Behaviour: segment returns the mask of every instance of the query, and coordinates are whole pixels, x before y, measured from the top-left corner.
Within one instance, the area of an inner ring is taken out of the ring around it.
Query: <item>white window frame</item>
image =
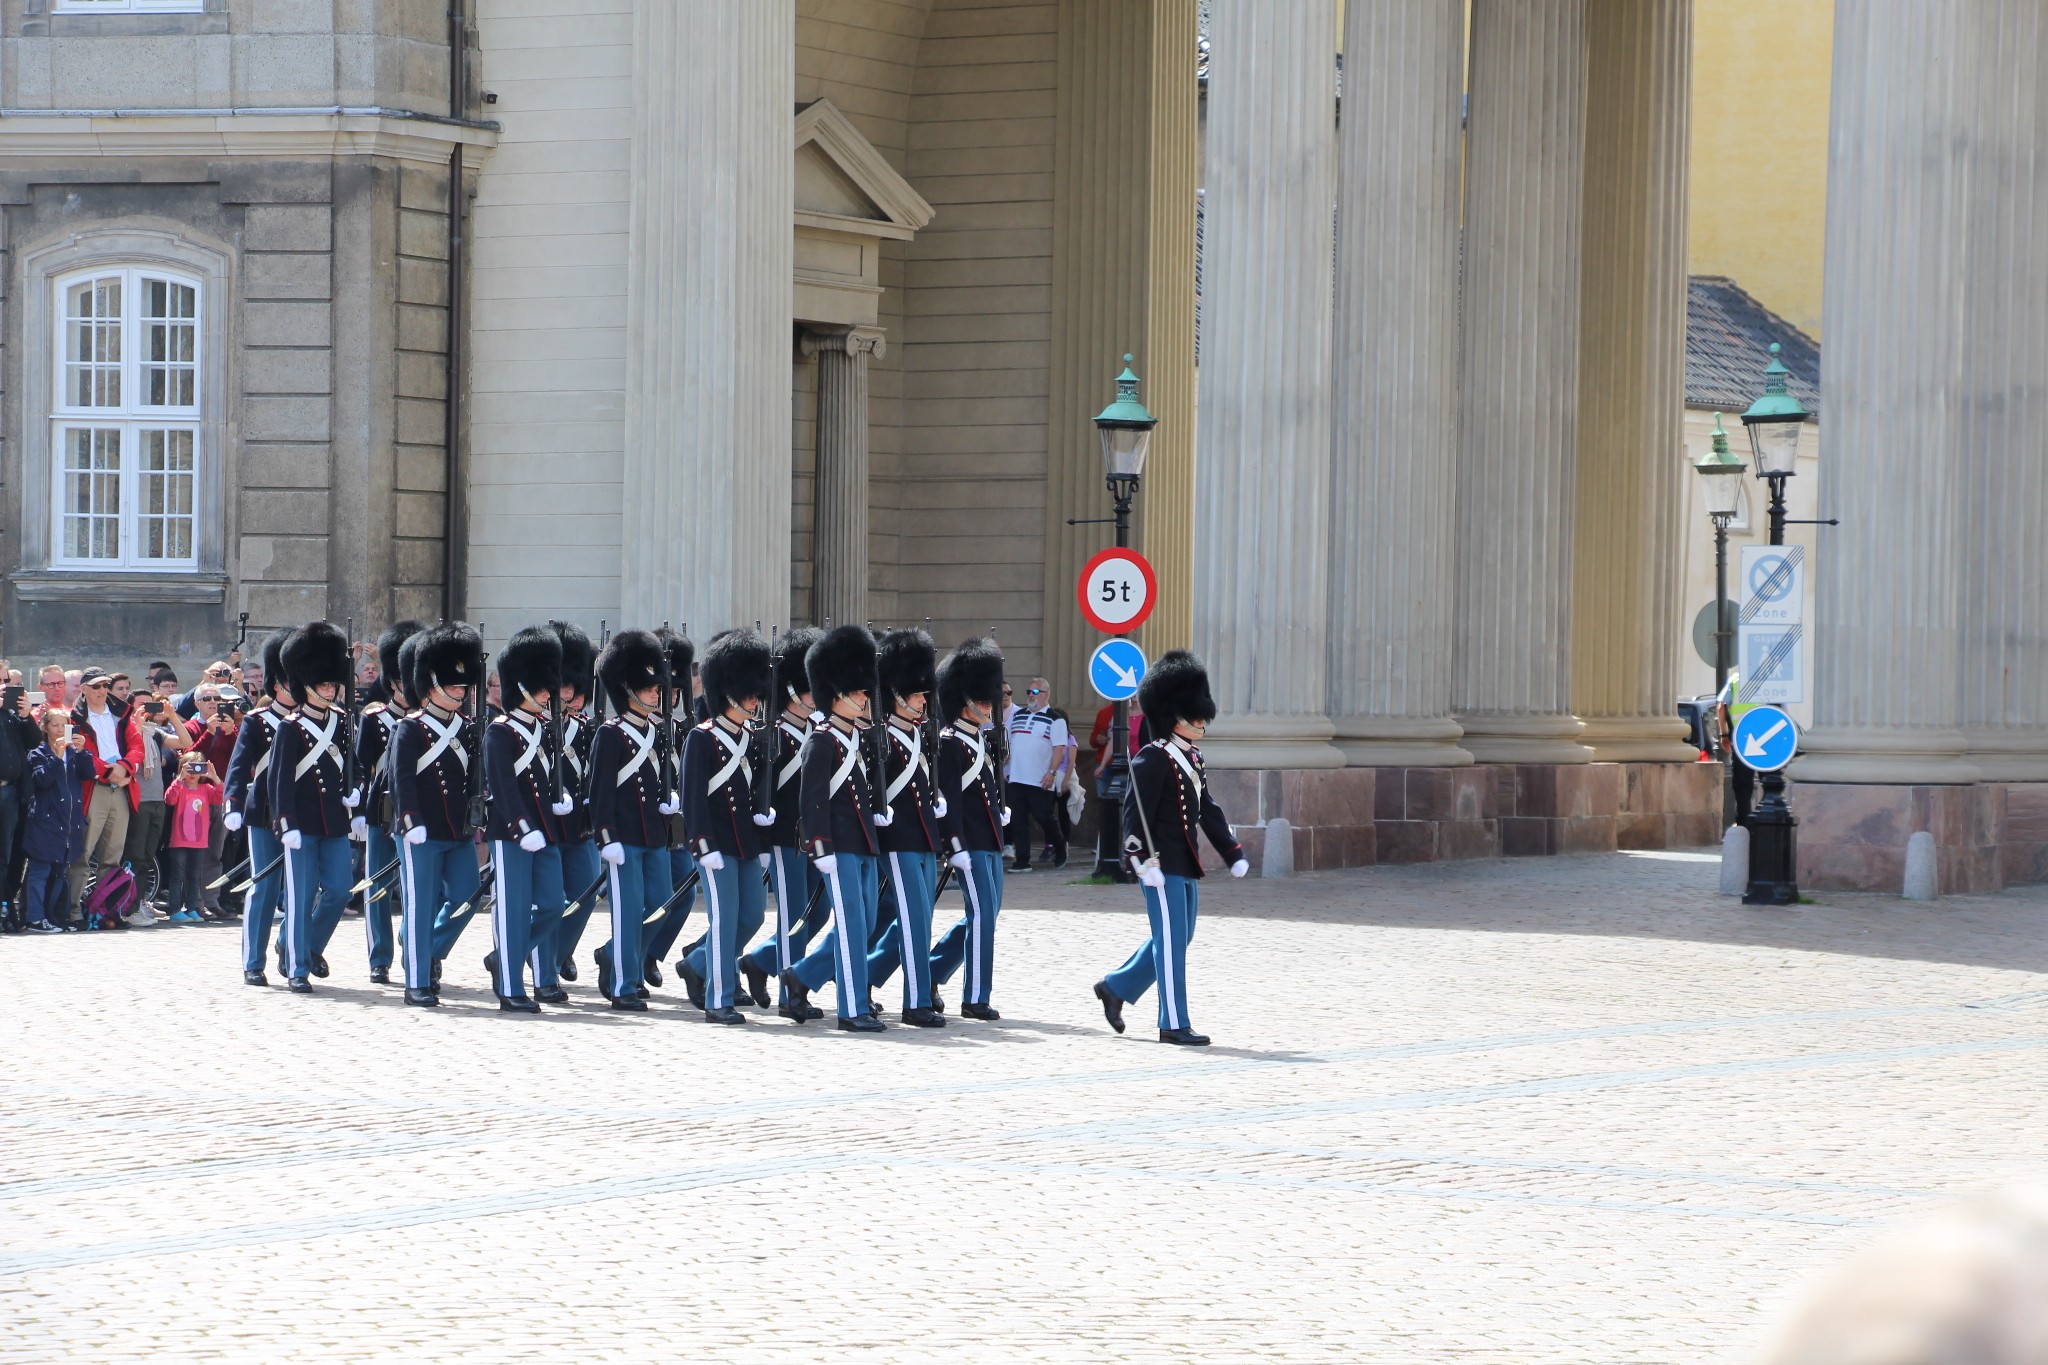
[[[50,415],[50,568],[58,570],[145,573],[190,573],[200,568],[200,549],[207,506],[203,482],[206,466],[204,415],[208,304],[205,281],[189,273],[156,265],[111,263],[66,271],[52,278],[52,391]],[[118,404],[91,406],[70,401],[73,328],[69,324],[68,294],[82,282],[117,282],[120,288]],[[117,503],[115,553],[111,556],[68,556],[66,526],[72,518],[69,454],[79,433],[90,431],[112,436],[117,463],[113,489]],[[148,366],[143,354],[152,319],[144,314],[145,293],[155,282],[192,290],[190,362],[191,403],[149,404],[142,387]],[[144,452],[159,433],[168,449],[180,435],[189,443],[190,459],[185,471],[164,471],[168,477],[190,479],[182,518],[189,522],[188,553],[177,558],[144,554],[145,523],[155,518],[143,509],[145,486]]]
[[[205,11],[206,0],[53,0],[51,13],[58,15],[153,13],[201,13]]]

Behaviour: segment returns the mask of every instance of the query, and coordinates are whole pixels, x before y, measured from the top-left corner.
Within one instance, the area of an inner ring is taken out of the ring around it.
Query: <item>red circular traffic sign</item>
[[[1084,568],[1078,584],[1078,600],[1083,617],[1096,629],[1114,636],[1137,629],[1148,618],[1157,602],[1157,582],[1151,564],[1134,550],[1110,547],[1093,556]]]

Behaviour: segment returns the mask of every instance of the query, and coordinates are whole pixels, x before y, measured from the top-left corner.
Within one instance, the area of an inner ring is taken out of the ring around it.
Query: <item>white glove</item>
[[[1006,805],[1002,810],[1000,816],[1000,822],[1003,827],[1007,827],[1011,822],[1011,811]]]
[[[758,856],[758,862],[761,868],[765,870],[771,869],[772,865],[772,855],[764,852]]]
[[[1241,858],[1233,863],[1230,868],[1230,875],[1234,878],[1242,878],[1247,875],[1250,867],[1248,860]]]
[[[240,831],[244,824],[244,818],[240,812],[229,811],[224,817],[224,827],[230,832]]]
[[[1157,890],[1163,890],[1165,883],[1165,877],[1156,859],[1141,864],[1139,868],[1139,880],[1144,886]]]
[[[697,860],[701,869],[710,872],[716,872],[723,869],[725,865],[723,854],[714,849],[704,854]]]
[[[934,818],[943,819],[946,815],[948,807],[946,799],[942,796],[935,798],[932,810]]]
[[[872,816],[873,824],[877,827],[887,827],[893,823],[893,811],[887,812],[877,811]]]
[[[367,823],[366,817],[358,815],[352,818],[350,826],[350,838],[357,841],[366,841]]]
[[[614,866],[621,866],[625,860],[625,851],[622,843],[614,841],[601,846],[600,855],[602,860]]]
[[[296,829],[287,829],[280,837],[280,842],[283,848],[289,851],[298,851],[302,845],[302,833]]]
[[[756,826],[764,828],[770,827],[775,823],[777,818],[775,810],[771,807],[767,812],[755,812],[752,817],[753,822]]]
[[[667,800],[658,804],[658,813],[665,817],[676,815],[680,809],[680,800],[676,793],[670,792]]]
[[[361,788],[355,788],[344,794],[341,799],[341,803],[345,809],[355,809],[361,804]]]
[[[836,855],[827,854],[813,859],[813,865],[819,874],[823,876],[830,876],[836,873]]]
[[[521,849],[528,852],[537,852],[546,846],[545,834],[539,830],[532,830],[520,838],[518,842]]]
[[[948,861],[953,868],[964,875],[969,873],[971,868],[971,857],[966,851],[960,851],[949,856]]]
[[[406,831],[403,837],[407,844],[416,846],[424,843],[428,836],[426,827],[422,824],[413,826]]]
[[[574,797],[566,793],[560,800],[551,804],[550,808],[552,813],[558,816],[564,816],[570,814],[574,807]]]

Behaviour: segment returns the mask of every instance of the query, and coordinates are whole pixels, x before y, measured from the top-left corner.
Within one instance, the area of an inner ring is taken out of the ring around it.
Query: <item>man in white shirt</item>
[[[108,703],[112,677],[102,669],[88,669],[82,674],[78,691],[79,703],[73,714],[74,728],[83,733],[87,749],[95,759],[96,780],[87,794],[85,855],[74,864],[70,873],[72,905],[81,906],[86,882],[93,864],[105,869],[122,861],[132,811],[127,789],[133,777],[125,752],[126,739],[120,717]]]
[[[1065,721],[1050,711],[1049,683],[1043,678],[1030,679],[1022,703],[1008,715],[1008,773],[1009,801],[1013,811],[1010,832],[1013,854],[1012,871],[1031,872],[1032,822],[1037,823],[1054,849],[1053,867],[1064,867],[1068,853],[1057,812],[1057,793],[1063,790],[1074,761],[1075,745]]]

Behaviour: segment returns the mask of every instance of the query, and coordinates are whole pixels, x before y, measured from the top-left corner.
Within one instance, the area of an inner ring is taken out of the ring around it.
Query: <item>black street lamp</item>
[[[1739,510],[1742,492],[1741,477],[1747,470],[1742,461],[1731,453],[1721,414],[1716,412],[1709,454],[1692,466],[1700,476],[1706,508],[1714,527],[1715,541],[1714,691],[1717,715],[1727,684],[1729,667],[1733,652],[1733,633],[1727,589],[1727,550],[1729,525]],[[1724,772],[1724,822],[1734,813],[1733,783],[1733,752],[1729,734],[1719,734],[1720,759]]]
[[[1114,502],[1115,546],[1128,548],[1132,503],[1138,488],[1156,420],[1137,398],[1138,377],[1130,368],[1133,357],[1126,353],[1115,400],[1094,419],[1099,435],[1107,487]],[[1119,699],[1112,704],[1108,766],[1096,784],[1101,803],[1095,875],[1123,882],[1132,879],[1123,870],[1121,858],[1122,835],[1121,806],[1129,784],[1128,701]]]

